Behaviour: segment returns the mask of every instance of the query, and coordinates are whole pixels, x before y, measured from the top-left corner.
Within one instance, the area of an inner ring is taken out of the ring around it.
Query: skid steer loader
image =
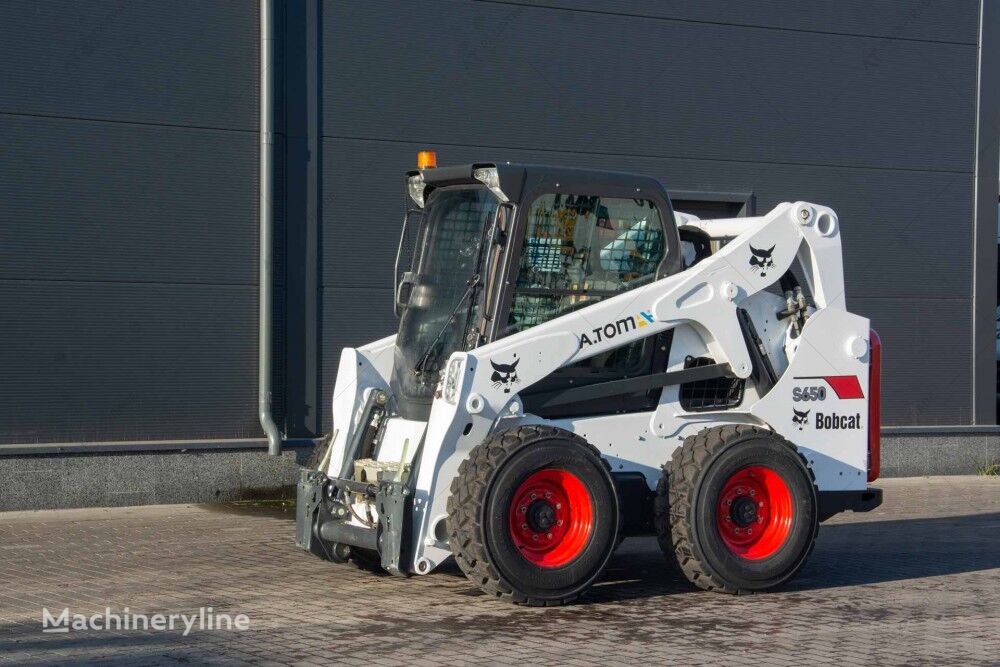
[[[498,163],[443,167],[425,163],[406,176],[410,199],[397,252],[395,293],[399,333],[342,353],[333,394],[333,432],[298,485],[297,545],[323,558],[402,575],[427,575],[451,557],[474,584],[493,597],[530,605],[558,605],[575,599],[597,580],[623,537],[654,533],[667,556],[698,588],[731,593],[768,590],[794,577],[812,549],[820,522],[843,510],[868,511],[881,504],[881,490],[867,487],[879,474],[879,341],[866,319],[846,311],[839,219],[832,209],[807,202],[782,203],[764,216],[708,221],[673,211],[666,189],[653,178],[630,174]],[[415,233],[412,259],[403,261]]]

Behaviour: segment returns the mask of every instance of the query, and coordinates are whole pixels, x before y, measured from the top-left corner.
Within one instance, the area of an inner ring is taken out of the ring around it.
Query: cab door
[[[554,318],[646,284],[677,270],[677,234],[669,204],[665,200],[602,194],[597,189],[564,187],[554,191],[539,191],[522,205],[515,246],[518,250],[508,274],[509,289],[496,323],[498,338],[523,331]],[[671,334],[649,337],[560,369],[521,394],[527,411],[549,417],[651,410],[656,404],[660,390],[560,406],[547,412],[532,410],[532,396],[567,387],[648,374],[665,367]]]

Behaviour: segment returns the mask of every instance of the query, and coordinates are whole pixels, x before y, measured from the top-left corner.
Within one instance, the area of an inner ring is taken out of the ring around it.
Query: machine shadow
[[[781,590],[789,592],[815,590],[974,572],[1000,568],[1000,512],[954,516],[885,520],[869,520],[821,525],[815,548],[801,572]],[[584,604],[653,597],[697,591],[661,553],[655,537],[644,536],[626,539],[616,552],[603,576],[580,602]],[[283,508],[239,507],[221,504],[210,508],[216,511],[258,515],[294,520],[294,513]],[[465,578],[456,564],[450,558],[432,576]],[[468,595],[480,595],[479,590],[472,586]]]
[[[815,549],[800,574],[781,590],[791,592],[869,584],[974,572],[1000,568],[1000,513],[984,513],[972,515],[830,524],[821,526]],[[581,602],[585,604],[692,592],[696,590],[664,557],[653,537],[638,537],[626,540],[615,555],[601,580]]]

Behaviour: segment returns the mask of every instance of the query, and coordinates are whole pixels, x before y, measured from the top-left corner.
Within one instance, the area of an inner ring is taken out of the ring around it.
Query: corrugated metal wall
[[[392,332],[391,265],[404,202],[401,178],[418,149],[438,149],[441,163],[508,160],[639,171],[657,176],[672,190],[754,193],[759,213],[786,199],[809,199],[835,207],[844,225],[849,305],[873,319],[885,342],[885,424],[969,424],[972,223],[978,2],[863,1],[803,5],[790,1],[672,3],[649,0],[441,0],[401,3],[385,0],[287,0],[282,7],[282,151],[287,176],[279,176],[277,258],[287,257],[288,309],[283,266],[278,266],[277,323],[276,403],[280,411],[287,388],[289,436],[316,435],[329,428],[329,401],[340,349]],[[8,0],[0,5],[0,58],[5,64],[0,106],[0,443],[260,437],[256,415],[258,3],[226,0],[154,2]]]
[[[260,431],[256,416],[258,11],[255,2],[206,2],[199,0],[148,2],[7,0],[0,4],[0,62],[4,62],[0,107],[0,443],[257,437]]]
[[[885,424],[969,424],[972,220],[978,2],[853,2],[805,4],[790,1],[669,3],[646,0],[622,2],[552,0],[479,2],[456,0],[414,3],[328,0],[322,7],[323,98],[323,377],[333,379],[339,349],[392,331],[390,268],[401,217],[402,171],[411,168],[417,149],[437,148],[440,164],[499,159],[638,171],[659,177],[671,189],[755,193],[758,213],[786,200],[809,199],[835,207],[843,223],[849,307],[872,318],[885,343]]]

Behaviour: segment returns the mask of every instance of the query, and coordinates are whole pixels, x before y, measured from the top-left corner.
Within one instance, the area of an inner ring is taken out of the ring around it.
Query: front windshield
[[[445,188],[432,193],[426,205],[415,258],[416,280],[401,318],[394,363],[393,378],[394,390],[403,413],[412,413],[402,405],[414,401],[429,407],[442,365],[454,351],[469,347],[463,339],[468,328],[470,317],[474,320],[478,314],[480,290],[470,288],[469,280],[477,273],[484,232],[495,216],[498,200],[484,187]]]

